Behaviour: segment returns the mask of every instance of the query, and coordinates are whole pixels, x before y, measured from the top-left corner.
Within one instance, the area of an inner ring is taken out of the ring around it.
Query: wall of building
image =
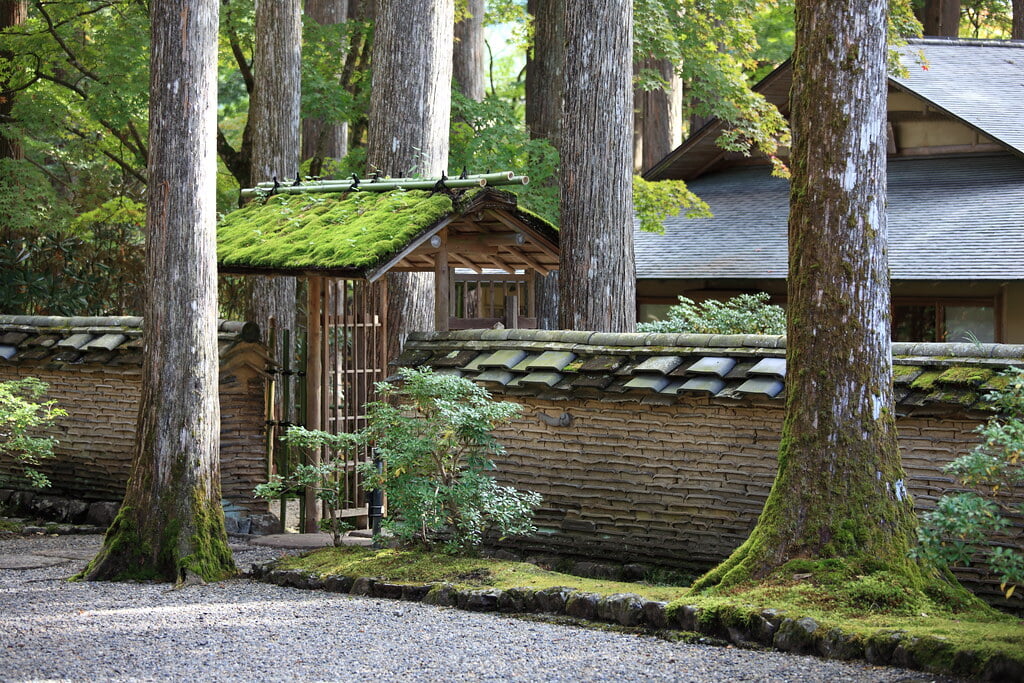
[[[49,384],[48,396],[69,414],[58,420],[53,434],[60,442],[56,449],[57,457],[47,460],[37,468],[51,478],[52,486],[45,494],[76,498],[88,501],[121,500],[130,471],[141,384],[140,368],[136,366],[38,365],[21,363],[0,365],[0,381],[33,376]],[[250,513],[266,513],[267,503],[253,499],[252,489],[267,478],[264,436],[264,380],[251,367],[240,365],[221,369],[220,386],[221,414],[221,466],[222,496],[234,506]],[[0,461],[0,480],[18,476],[10,463]]]
[[[535,519],[541,533],[529,539],[504,542],[526,553],[549,553],[626,563],[644,563],[700,572],[722,560],[748,536],[764,504],[776,473],[776,458],[783,413],[781,403],[763,400],[725,402],[694,396],[668,406],[622,401],[549,401],[528,397],[516,397],[527,409],[522,419],[499,435],[509,452],[498,460],[496,476],[503,484],[540,492],[545,500]],[[898,423],[901,450],[909,488],[920,511],[930,509],[941,495],[950,490],[951,479],[941,471],[946,463],[972,449],[978,439],[973,431],[984,418],[981,414],[955,417],[902,417]],[[977,571],[965,570],[960,577],[995,601],[1001,596],[995,583],[979,581]],[[565,412],[573,417],[569,427],[552,426],[540,416],[559,417]]]

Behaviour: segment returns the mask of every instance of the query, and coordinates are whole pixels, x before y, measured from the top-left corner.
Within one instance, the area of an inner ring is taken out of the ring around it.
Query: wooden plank
[[[323,277],[309,278],[308,283],[306,377],[306,428],[312,430],[321,428],[322,352],[322,335],[321,322]],[[320,510],[320,502],[317,498],[315,486],[306,487],[304,504],[305,518],[304,533],[315,533],[319,532]],[[318,465],[320,461],[320,450],[310,448],[309,457],[309,465]]]
[[[449,311],[450,277],[450,271],[448,259],[448,230],[446,229],[437,234],[440,239],[439,249],[435,257],[434,279],[435,297],[434,326],[436,331],[443,332],[448,330]]]

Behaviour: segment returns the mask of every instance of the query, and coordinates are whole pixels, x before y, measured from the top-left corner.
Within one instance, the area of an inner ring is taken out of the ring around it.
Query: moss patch
[[[282,558],[275,566],[282,569],[298,569],[323,577],[335,575],[376,577],[399,583],[448,582],[464,588],[496,588],[501,590],[518,587],[526,587],[537,590],[558,586],[564,586],[604,595],[627,592],[637,593],[647,599],[669,601],[688,590],[681,586],[672,587],[584,578],[542,569],[532,564],[484,558],[460,557],[416,551],[394,550],[374,550],[356,547],[331,548],[318,550],[304,556]]]
[[[432,195],[425,191],[394,191],[385,193],[313,194],[277,195],[262,201],[255,201],[225,217],[218,226],[217,241],[218,262],[225,266],[257,266],[271,268],[365,268],[374,266],[400,250],[416,235],[430,227],[453,210],[452,198],[442,194]]]
[[[931,370],[923,373],[911,383],[911,388],[918,390],[931,390],[938,379],[944,372],[940,370]]]
[[[973,387],[979,386],[987,381],[995,374],[993,370],[985,368],[969,367],[962,366],[950,368],[944,372],[939,376],[937,381],[941,383],[959,385]]]
[[[981,664],[994,656],[1007,656],[1018,660],[1024,649],[1024,620],[993,610],[955,585],[938,576],[925,577],[916,582],[890,570],[875,570],[865,565],[854,565],[839,559],[826,560],[792,560],[765,580],[712,589],[698,595],[686,594],[669,605],[670,613],[687,605],[697,606],[703,613],[715,615],[725,623],[742,624],[766,609],[780,611],[792,619],[811,617],[825,631],[836,628],[864,642],[898,633],[902,641],[915,643],[914,650],[919,657],[934,649],[935,661],[921,661],[922,669],[952,672],[951,658],[954,652],[971,652]],[[928,643],[937,644],[934,648],[924,647]]]

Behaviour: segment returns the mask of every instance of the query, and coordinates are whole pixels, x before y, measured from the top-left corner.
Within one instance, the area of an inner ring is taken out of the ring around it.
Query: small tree
[[[679,296],[679,303],[669,308],[666,319],[638,324],[638,332],[649,332],[715,334],[756,334],[781,335],[786,333],[785,311],[782,307],[768,303],[770,296],[766,293],[761,292],[754,294],[744,294],[725,301],[709,300],[699,303],[683,296]]]
[[[30,377],[25,379],[0,382],[0,459],[11,459],[22,468],[23,474],[34,487],[44,488],[50,485],[49,479],[35,468],[45,459],[52,458],[57,440],[52,436],[38,435],[38,431],[51,426],[56,418],[66,415],[65,411],[56,407],[56,401],[40,401],[49,386],[44,382]]]
[[[536,530],[532,523],[532,511],[541,501],[540,495],[498,485],[486,472],[495,468],[490,458],[505,451],[492,432],[495,428],[508,423],[522,411],[518,404],[493,401],[487,391],[468,380],[456,376],[436,374],[429,369],[400,369],[401,384],[377,383],[378,401],[367,405],[369,426],[363,434],[373,443],[385,466],[380,470],[368,463],[362,469],[366,487],[384,489],[392,512],[384,523],[403,543],[433,545],[443,538],[445,551],[455,552],[480,543],[485,532],[493,526],[502,535],[531,533]]]
[[[320,522],[321,528],[331,532],[334,546],[342,545],[342,534],[352,527],[340,519],[339,514],[344,498],[346,456],[360,441],[360,436],[355,434],[333,434],[318,430],[308,430],[300,426],[292,425],[282,439],[293,446],[309,449],[322,448],[324,453],[319,463],[311,465],[299,464],[289,476],[271,475],[269,482],[257,486],[254,492],[257,497],[272,500],[280,499],[311,487],[315,491],[316,498],[324,503],[328,516]]]
[[[974,490],[943,496],[934,510],[924,514],[918,532],[919,547],[914,550],[916,555],[930,560],[940,567],[955,565],[968,566],[973,562],[987,566],[999,578],[1007,599],[1011,597],[1016,587],[1024,584],[1024,533],[1010,519],[1024,514],[1024,432],[1024,368],[1013,368],[1003,373],[1007,384],[985,396],[997,413],[977,430],[983,441],[970,453],[958,458],[945,467],[945,471],[955,476],[962,486]]]

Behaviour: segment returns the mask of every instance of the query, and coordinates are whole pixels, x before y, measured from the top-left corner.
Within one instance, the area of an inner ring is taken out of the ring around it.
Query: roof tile
[[[478,367],[482,369],[498,368],[509,369],[513,367],[523,360],[527,356],[527,352],[517,349],[503,349],[494,352],[487,357],[482,361],[478,363]]]
[[[718,394],[725,388],[726,384],[722,379],[715,377],[703,376],[701,377],[694,377],[686,381],[682,385],[679,390],[681,392],[702,392],[712,394]]]
[[[685,374],[711,374],[721,377],[726,376],[735,366],[737,362],[735,359],[727,357],[711,356],[705,356],[685,368]]]
[[[736,391],[741,393],[756,394],[762,394],[772,398],[780,394],[784,388],[784,384],[781,380],[764,377],[755,377],[747,380],[737,387]]]
[[[557,372],[548,372],[541,371],[537,372],[533,372],[519,379],[519,386],[531,384],[541,384],[548,387],[552,387],[562,381],[563,375]]]
[[[506,370],[494,368],[486,370],[475,377],[475,380],[479,382],[499,384],[503,386],[508,384],[516,376]]]
[[[547,351],[542,353],[535,359],[530,362],[526,369],[533,371],[561,371],[576,359],[576,354],[564,351]]]
[[[644,375],[635,377],[625,382],[624,388],[629,389],[644,389],[659,392],[667,386],[672,381],[662,375]]]
[[[759,361],[748,371],[748,375],[764,375],[778,377],[786,377],[786,362],[785,358],[764,358]]]
[[[682,359],[678,356],[651,356],[634,366],[632,370],[634,374],[653,374],[666,375],[670,373],[682,363]]]
[[[81,348],[93,339],[93,335],[85,333],[76,333],[64,338],[57,342],[58,347],[66,349],[72,349],[76,350]]]

